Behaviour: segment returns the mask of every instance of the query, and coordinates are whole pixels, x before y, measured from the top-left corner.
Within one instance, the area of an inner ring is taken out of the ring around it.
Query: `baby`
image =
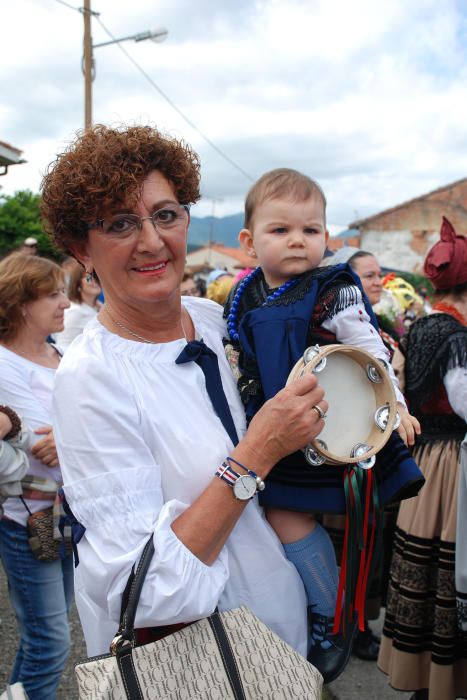
[[[380,338],[375,317],[358,278],[347,265],[320,267],[329,236],[326,226],[326,200],[320,186],[308,177],[294,170],[277,169],[263,175],[248,192],[245,205],[245,227],[239,234],[240,245],[261,266],[233,289],[226,306],[228,343],[240,352],[238,362],[240,391],[249,421],[264,402],[285,386],[289,372],[308,346],[338,342],[361,347],[388,364],[388,353]],[[351,634],[343,641],[329,634],[336,604],[338,573],[333,545],[327,533],[315,519],[313,513],[345,513],[343,467],[311,467],[299,451],[281,461],[270,474],[261,502],[266,507],[267,517],[283,544],[287,557],[298,569],[307,592],[311,630],[311,644],[308,658],[322,673],[326,682],[333,680],[345,667],[351,648]],[[423,477],[399,437],[393,434],[375,466],[379,497],[383,504],[415,495],[423,482]],[[401,419],[399,432],[405,443],[411,445],[420,429],[417,421],[408,412],[393,372],[389,367],[395,390]]]

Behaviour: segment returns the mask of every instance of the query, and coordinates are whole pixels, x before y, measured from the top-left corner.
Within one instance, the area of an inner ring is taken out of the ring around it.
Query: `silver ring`
[[[318,406],[320,405],[314,405],[313,404],[312,409],[316,411],[320,419],[325,420],[326,418],[326,413]]]

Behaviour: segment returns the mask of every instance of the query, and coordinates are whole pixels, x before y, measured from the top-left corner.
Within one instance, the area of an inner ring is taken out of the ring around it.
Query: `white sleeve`
[[[174,534],[170,523],[190,505],[174,500],[164,502],[159,463],[144,439],[137,402],[134,393],[118,373],[96,358],[80,356],[75,365],[68,355],[58,371],[54,396],[54,427],[64,480],[66,497],[75,516],[86,529],[85,535],[78,545],[80,563],[77,572],[79,586],[89,608],[100,610],[98,617],[114,621],[116,630],[119,618],[122,594],[134,562],[138,560],[149,537],[153,533],[155,552],[143,588],[137,612],[136,628],[194,620],[211,613],[217,604],[228,577],[228,562],[225,548],[212,566],[207,566],[191,553]]]
[[[463,367],[458,367],[449,370],[444,377],[443,381],[448,397],[449,402],[454,412],[467,422],[467,368]]]
[[[398,381],[390,364],[390,355],[378,332],[372,325],[368,314],[365,308],[360,290],[355,286],[357,302],[336,313],[332,318],[328,318],[321,324],[325,329],[333,333],[338,341],[343,344],[353,345],[367,351],[377,358],[385,361],[396,393],[396,400],[406,406],[405,400],[400,390]]]
[[[7,441],[1,440],[0,443],[0,492],[2,492],[2,486],[6,484],[10,485],[14,482],[18,482],[26,475],[29,467],[29,462],[26,454],[22,449],[15,447]],[[18,483],[18,494],[22,493],[19,483]]]
[[[0,404],[11,407],[21,418],[24,423],[32,429],[43,426],[50,425],[51,421],[50,414],[46,407],[37,399],[31,389],[31,382],[26,369],[15,364],[2,360],[0,363]],[[44,436],[40,436],[35,439],[39,439]]]
[[[84,319],[79,305],[74,305],[65,310],[64,321],[64,330],[54,335],[56,343],[64,350],[66,350],[73,340],[82,333],[88,319]]]

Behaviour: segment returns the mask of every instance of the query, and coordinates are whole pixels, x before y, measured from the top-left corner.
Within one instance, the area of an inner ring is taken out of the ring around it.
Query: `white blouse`
[[[122,593],[132,567],[152,532],[156,550],[142,591],[135,626],[144,627],[196,620],[211,613],[218,604],[221,611],[245,604],[281,637],[305,656],[307,644],[306,599],[303,585],[295,568],[285,558],[282,546],[255,499],[247,505],[217,560],[209,567],[190,552],[172,531],[171,524],[208,485],[219,465],[233,446],[209,399],[202,370],[193,362],[176,366],[175,361],[185,345],[184,339],[156,345],[127,340],[107,331],[96,318],[66,352],[57,373],[54,400],[54,428],[68,502],[77,518],[87,529],[78,546],[80,562],[75,572],[75,594],[89,655],[105,653],[117,629]],[[192,319],[197,333],[217,355],[224,388],[240,438],[245,430],[243,409],[221,342],[225,331],[221,307],[205,299],[184,296],[183,302]]]
[[[457,367],[449,370],[445,375],[443,381],[450,405],[457,415],[467,422],[467,367]]]
[[[98,311],[96,307],[92,307],[85,303],[80,303],[71,302],[70,307],[65,309],[64,318],[64,330],[54,335],[55,342],[65,351],[74,339],[83,332],[84,328],[88,322],[96,317]]]
[[[0,404],[9,406],[20,415],[25,425],[33,431],[41,427],[52,425],[52,394],[56,370],[39,365],[19,355],[0,345]],[[60,467],[49,468],[33,456],[30,449],[36,442],[43,439],[45,435],[37,435],[32,432],[29,448],[27,452],[29,463],[28,474],[61,483]],[[10,497],[4,502],[4,512],[6,516],[25,527],[29,513],[19,498]],[[25,499],[31,512],[36,512],[52,505],[53,499],[47,498],[43,500]]]

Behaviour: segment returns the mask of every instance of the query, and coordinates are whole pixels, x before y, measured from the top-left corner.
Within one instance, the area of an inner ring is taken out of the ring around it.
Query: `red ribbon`
[[[365,471],[366,479],[365,505],[363,522],[362,545],[360,551],[359,564],[354,596],[349,602],[348,608],[349,620],[343,620],[342,628],[345,636],[347,622],[352,622],[353,612],[357,614],[359,630],[364,631],[365,627],[365,601],[373,554],[376,531],[376,515],[374,497],[374,489],[376,485],[373,475],[372,470]],[[351,595],[351,591],[346,589],[346,579],[349,563],[348,558],[353,554],[348,552],[348,546],[351,526],[350,513],[346,512],[344,541],[333,628],[333,634],[337,634],[341,627],[343,608],[345,612],[344,597]],[[352,511],[355,503],[355,497],[352,484],[352,476],[355,471],[351,468],[344,473],[344,483],[347,478]],[[359,542],[359,533],[357,533],[356,541]],[[370,515],[372,521],[370,527]]]

